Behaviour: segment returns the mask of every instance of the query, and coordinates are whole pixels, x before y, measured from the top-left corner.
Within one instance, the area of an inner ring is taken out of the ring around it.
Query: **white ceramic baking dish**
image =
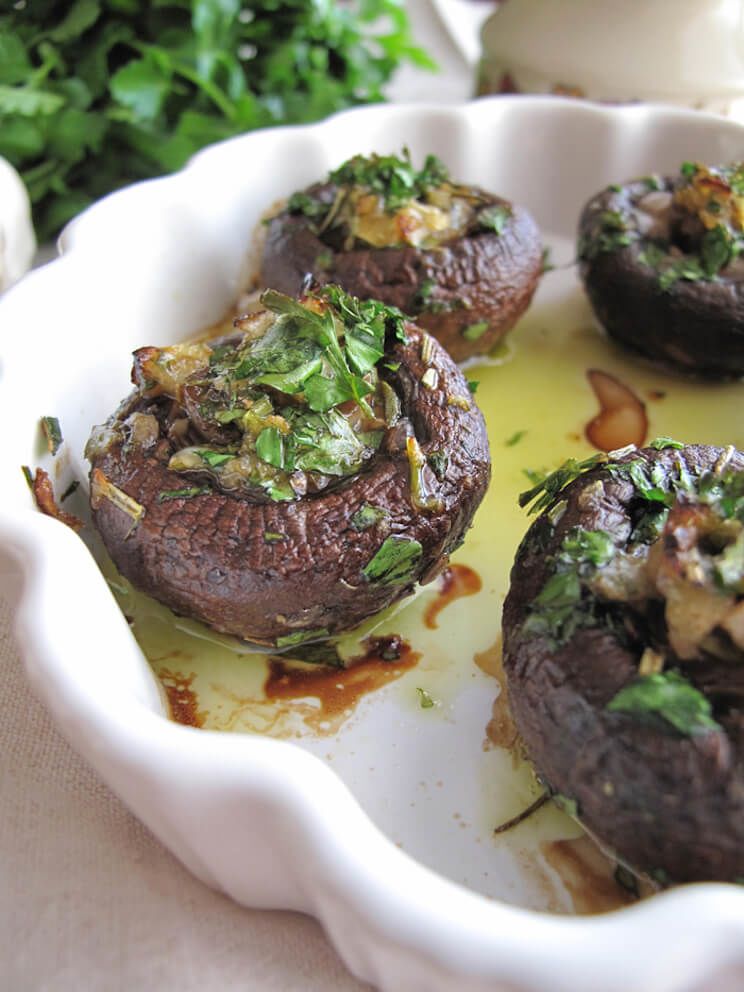
[[[330,763],[291,742],[183,727],[167,719],[158,686],[87,546],[69,529],[35,511],[20,465],[49,467],[58,490],[88,474],[82,451],[92,424],[102,422],[128,390],[129,354],[134,347],[185,338],[221,316],[234,303],[251,265],[247,244],[266,205],[313,180],[354,152],[410,148],[416,161],[430,150],[444,158],[457,178],[480,184],[527,205],[550,240],[568,246],[582,202],[604,184],[631,176],[676,169],[685,158],[721,162],[744,156],[744,129],[720,119],[654,107],[606,108],[547,98],[498,98],[453,108],[412,106],[378,107],[348,112],[319,125],[254,133],[205,150],[176,176],[131,187],[101,201],[70,226],[61,239],[61,258],[29,275],[0,302],[0,421],[3,425],[0,524],[0,574],[16,608],[16,632],[30,678],[68,739],[147,826],[200,879],[248,906],[302,910],[316,915],[353,973],[389,992],[511,990],[528,992],[675,992],[716,987],[716,974],[744,967],[744,894],[733,885],[684,886],[620,911],[596,917],[569,917],[518,908],[460,885],[401,850],[370,818]],[[66,443],[53,465],[38,432],[41,415],[58,416]],[[390,715],[372,700],[365,718],[387,735]],[[390,797],[391,817],[405,820],[409,797]],[[436,868],[437,851],[425,860]]]

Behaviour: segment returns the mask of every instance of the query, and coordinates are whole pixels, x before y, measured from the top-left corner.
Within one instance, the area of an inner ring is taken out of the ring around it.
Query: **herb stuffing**
[[[444,163],[434,155],[427,155],[420,170],[414,166],[408,149],[404,148],[400,155],[355,155],[328,174],[326,182],[309,190],[293,193],[288,200],[286,211],[306,216],[312,230],[321,238],[331,237],[334,247],[338,247],[338,231],[346,251],[359,244],[381,248],[409,244],[419,248],[432,248],[463,235],[467,229],[502,234],[511,216],[511,208],[502,204],[489,204],[487,195],[479,190],[454,183]],[[436,312],[441,305],[435,298],[436,282],[424,277],[418,291],[417,304],[420,310]]]
[[[375,301],[360,301],[332,285],[299,301],[268,289],[261,297],[264,312],[236,322],[247,333],[234,344],[212,348],[187,345],[161,349],[143,349],[135,358],[135,377],[145,395],[164,394],[182,402],[185,394],[198,401],[200,420],[211,424],[210,436],[221,436],[225,442],[183,446],[170,455],[169,468],[178,473],[203,475],[226,491],[245,489],[281,502],[324,488],[330,480],[355,474],[380,446],[385,430],[397,423],[401,405],[391,385],[382,379],[377,367],[385,353],[386,342],[406,340],[402,313]],[[194,485],[161,494],[161,500],[193,497],[207,490]]]

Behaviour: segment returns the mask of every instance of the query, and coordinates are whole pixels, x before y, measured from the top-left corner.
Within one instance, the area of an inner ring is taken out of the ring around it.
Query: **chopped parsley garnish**
[[[744,471],[731,469],[718,474],[714,471],[706,473],[701,477],[699,484],[699,495],[701,502],[712,506],[724,519],[737,519],[744,522]]]
[[[508,438],[504,442],[505,446],[512,447],[516,445],[524,438],[527,433],[527,430],[518,430]]]
[[[78,489],[80,484],[78,480],[73,479],[61,495],[60,498],[60,503],[64,502],[68,498]]]
[[[360,187],[381,195],[387,210],[392,212],[408,203],[412,199],[419,199],[430,191],[439,187],[449,179],[449,173],[445,165],[434,154],[427,155],[422,170],[416,170],[412,164],[409,150],[404,148],[401,156],[373,154],[369,156],[356,155],[329,173],[329,181],[341,186]]]
[[[609,534],[600,530],[589,531],[580,527],[576,527],[567,533],[564,538],[559,557],[561,561],[579,564],[586,563],[596,566],[601,566],[607,563],[613,556],[615,552],[615,546]]]
[[[285,468],[284,455],[284,446],[282,436],[276,427],[267,427],[262,430],[256,438],[255,444],[257,456],[268,464],[280,469]]]
[[[325,628],[315,629],[295,632],[291,634],[278,637],[275,643],[277,648],[293,647],[309,641],[318,640],[329,636],[329,631]]]
[[[658,175],[650,175],[643,178],[642,181],[648,191],[659,191],[663,189],[662,181]]]
[[[638,253],[638,261],[643,264],[657,271],[661,268],[662,264],[668,259],[668,255],[656,242],[648,241],[642,251]]]
[[[573,459],[568,459],[557,469],[542,478],[538,479],[533,487],[519,495],[519,506],[524,507],[532,504],[529,509],[530,514],[538,513],[549,506],[564,487],[584,473],[597,466],[605,464],[609,461],[607,454],[601,453],[580,461]],[[529,469],[524,472],[529,476]]]
[[[45,436],[49,452],[54,456],[63,442],[63,438],[60,426],[59,421],[56,417],[48,416],[43,416],[40,421],[42,430]]]
[[[532,602],[529,615],[523,627],[524,633],[534,636],[546,636],[558,644],[565,643],[580,626],[594,626],[596,621],[591,608],[591,599],[584,599],[582,593],[582,578],[592,574],[595,569],[606,564],[615,555],[615,547],[610,536],[602,530],[589,531],[576,526],[566,533],[558,553],[555,558],[555,570]]]
[[[669,290],[678,280],[691,281],[698,281],[706,278],[706,274],[699,260],[694,257],[687,257],[671,264],[660,273],[659,280],[659,287],[664,291]]]
[[[177,499],[190,499],[203,494],[211,492],[211,486],[200,486],[190,487],[174,490],[161,491],[158,495],[157,502],[161,503]]]
[[[480,339],[488,330],[490,325],[488,321],[480,321],[466,326],[461,333],[463,338],[469,341],[474,342]]]
[[[286,537],[283,533],[268,531],[264,531],[263,537],[265,543],[269,544],[273,544],[285,541]]]
[[[216,468],[235,458],[235,453],[221,452],[205,449],[197,449],[197,452],[204,462],[211,468]]]
[[[290,196],[287,204],[287,208],[290,213],[300,213],[310,218],[318,218],[324,215],[328,209],[328,205],[318,200],[303,192],[295,192]]]
[[[186,379],[201,391],[200,416],[226,429],[225,447],[214,444],[183,448],[171,457],[169,467],[174,471],[208,471],[230,490],[244,485],[261,490],[273,500],[293,499],[307,491],[307,474],[311,472],[321,489],[332,478],[356,473],[379,447],[385,429],[399,420],[401,403],[393,387],[379,377],[378,367],[391,340],[407,341],[403,313],[374,300],[361,301],[330,284],[301,302],[269,289],[260,300],[273,319],[264,322],[260,336],[249,334],[232,346],[221,346],[188,367]],[[167,358],[176,365],[180,356],[172,348]]]
[[[632,229],[629,225],[629,218],[625,213],[619,210],[604,210],[598,215],[596,229],[581,238],[578,253],[580,259],[591,260],[600,254],[613,252],[625,247],[638,240],[640,236],[637,230]]]
[[[648,442],[648,447],[649,447],[655,450],[676,449],[680,450],[684,448],[684,444],[669,437],[663,436],[659,436]]]
[[[436,450],[431,452],[427,456],[427,461],[437,479],[441,482],[445,478],[449,461],[447,453],[443,450]]]
[[[381,507],[374,506],[366,503],[350,518],[350,523],[353,529],[360,532],[370,528],[389,516],[388,511]]]
[[[362,571],[368,581],[386,584],[400,584],[410,582],[414,576],[423,552],[421,544],[416,540],[395,536],[389,536],[384,542]]]
[[[435,700],[426,689],[419,687],[415,687],[419,697],[419,704],[422,709],[434,708],[435,704]]]
[[[486,231],[492,232],[498,235],[502,234],[511,216],[512,211],[508,206],[501,204],[495,204],[486,207],[480,210],[477,215],[477,221],[480,228]]]
[[[480,384],[479,380],[468,379],[467,381],[468,389],[471,395],[476,394]]]
[[[421,309],[427,309],[437,284],[436,281],[430,278],[426,278],[421,283],[416,294],[415,302],[415,306]]]
[[[619,691],[607,705],[607,711],[625,713],[641,718],[659,718],[685,736],[693,736],[721,728],[711,715],[712,709],[709,700],[676,670],[668,671],[639,677]]]

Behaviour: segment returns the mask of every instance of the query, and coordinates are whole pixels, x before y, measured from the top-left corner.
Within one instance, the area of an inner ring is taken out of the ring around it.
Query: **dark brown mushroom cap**
[[[557,646],[544,636],[527,636],[522,629],[534,600],[551,574],[551,560],[572,527],[607,531],[617,548],[627,547],[637,494],[628,479],[613,478],[606,469],[594,469],[576,480],[560,494],[567,508],[552,530],[544,514],[531,526],[517,554],[504,610],[504,662],[511,706],[518,729],[540,777],[555,791],[576,801],[581,822],[624,862],[663,881],[732,880],[744,877],[744,667],[708,659],[684,666],[684,676],[705,694],[711,686],[726,684],[729,698],[715,701],[715,717],[722,729],[686,737],[659,724],[605,708],[615,694],[637,676],[640,646],[629,644],[620,624],[578,628],[565,644]],[[671,468],[680,455],[693,475],[713,466],[723,449],[692,445],[681,451],[643,449],[645,459]],[[736,453],[730,465],[744,469],[744,455]]]
[[[700,377],[727,379],[744,375],[744,268],[738,260],[714,278],[691,281],[679,278],[666,290],[660,280],[660,272],[668,263],[679,262],[685,253],[667,254],[660,267],[643,260],[651,243],[656,244],[667,231],[655,230],[653,216],[637,214],[638,203],[656,194],[641,180],[622,187],[606,189],[591,199],[583,209],[579,223],[579,249],[581,277],[597,321],[610,337],[640,355],[667,368]],[[619,244],[610,250],[597,250],[601,238],[608,233],[602,221],[608,212],[620,214],[627,219],[629,244]],[[661,193],[670,193],[675,180],[668,178],[660,181]]]
[[[543,247],[540,232],[530,214],[523,208],[481,190],[482,206],[506,206],[510,212],[501,234],[470,228],[464,235],[436,248],[420,249],[410,246],[385,248],[359,247],[345,252],[314,232],[312,222],[305,216],[284,210],[270,220],[263,251],[261,282],[290,295],[298,295],[309,272],[319,284],[336,283],[360,299],[377,299],[414,317],[418,325],[428,330],[447,350],[456,362],[491,350],[516,323],[529,305],[541,275]],[[315,185],[304,192],[332,203],[335,186]],[[485,322],[487,329],[467,335],[467,329]]]
[[[126,446],[121,425],[134,410],[146,410],[149,404],[135,393],[109,423],[118,438],[92,460],[92,467],[145,508],[137,525],[108,499],[95,500],[93,519],[116,566],[133,584],[181,614],[194,617],[225,633],[272,646],[278,639],[307,631],[326,630],[331,634],[351,628],[410,592],[414,582],[434,576],[461,541],[487,488],[490,472],[488,442],[482,414],[471,400],[466,380],[442,348],[432,341],[428,363],[422,359],[423,331],[407,324],[408,344],[397,342],[384,361],[401,366],[387,378],[401,398],[403,420],[389,431],[380,449],[361,472],[331,488],[296,500],[253,502],[239,495],[216,491],[185,499],[158,500],[159,494],[184,488],[184,475],[170,471],[157,443],[144,450]],[[429,486],[442,503],[441,509],[427,512],[415,509],[411,503],[410,470],[405,444],[405,430],[415,434],[425,456],[442,450],[448,463],[440,481],[426,468]],[[391,583],[367,579],[362,572],[390,536],[419,541],[423,549],[414,573],[405,582]],[[351,518],[367,504],[386,509],[387,515],[366,529],[355,530]],[[428,369],[437,373],[434,389],[420,381]]]

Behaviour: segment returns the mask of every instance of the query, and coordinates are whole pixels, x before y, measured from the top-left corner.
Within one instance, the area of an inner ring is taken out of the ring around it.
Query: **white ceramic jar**
[[[647,101],[673,104],[744,117],[744,0],[539,0],[506,0],[488,20],[482,30],[483,55],[479,84],[480,93],[516,92],[555,93],[612,102]]]

